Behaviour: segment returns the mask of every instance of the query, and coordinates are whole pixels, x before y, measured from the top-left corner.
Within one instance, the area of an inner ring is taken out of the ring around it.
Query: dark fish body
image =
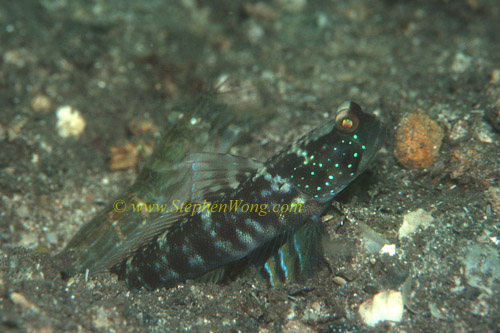
[[[103,252],[100,266],[111,269],[131,287],[153,289],[161,287],[171,287],[188,279],[220,281],[244,271],[248,265],[262,266],[262,275],[273,284],[283,280],[292,280],[310,268],[310,256],[319,254],[317,240],[321,230],[320,216],[337,194],[365,170],[383,143],[385,131],[382,125],[371,115],[364,113],[356,103],[344,103],[339,109],[335,117],[281,150],[264,163],[225,154],[193,153],[182,163],[177,164],[172,169],[185,170],[178,186],[170,187],[171,193],[160,193],[161,200],[181,198],[179,202],[204,204],[208,207],[220,207],[216,209],[209,208],[195,212],[181,212],[172,209],[140,222],[143,227],[132,230],[135,234],[124,241],[125,236],[118,236],[119,248],[112,251],[110,256]],[[97,267],[76,257],[80,269]],[[90,242],[77,240],[70,244],[81,244],[85,247]],[[89,253],[88,248],[83,248],[82,254]],[[244,204],[256,208],[250,211]],[[235,209],[235,203],[241,204]]]
[[[262,175],[243,183],[238,190],[214,202],[222,205],[229,202],[226,211],[205,212],[186,217],[154,239],[152,243],[141,248],[128,259],[113,269],[119,276],[123,276],[128,284],[132,287],[146,286],[147,288],[170,287],[184,280],[195,278],[215,269],[240,260],[286,231],[298,227],[311,216],[312,212],[319,214],[321,207],[317,202],[306,197],[293,185],[281,179],[267,179]],[[300,200],[303,205],[309,207],[308,212],[304,214],[305,209],[300,213],[274,213],[271,209],[264,217],[254,213],[244,213],[240,210],[231,211],[229,204],[237,200],[252,205],[273,205],[279,203],[291,203],[295,200]]]

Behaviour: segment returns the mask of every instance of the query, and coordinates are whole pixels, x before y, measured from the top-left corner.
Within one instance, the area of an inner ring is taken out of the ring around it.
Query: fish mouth
[[[367,137],[374,138],[372,143],[368,145],[363,155],[360,165],[359,170],[363,171],[368,167],[370,163],[374,158],[376,154],[384,144],[387,135],[387,131],[386,127],[381,124],[372,129]]]

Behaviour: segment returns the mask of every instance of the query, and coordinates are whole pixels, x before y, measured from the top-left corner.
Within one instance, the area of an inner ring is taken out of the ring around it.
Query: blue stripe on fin
[[[289,281],[300,282],[309,276],[317,270],[321,262],[322,254],[321,240],[324,228],[322,222],[318,220],[316,221],[310,221],[306,223],[293,233],[288,235],[284,243],[269,256],[264,266],[259,275],[263,279],[267,281],[273,286]]]
[[[282,248],[281,247],[278,251],[280,258],[280,265],[282,270],[284,274],[284,277],[287,281],[288,279],[288,270],[285,262],[284,261],[284,257]]]

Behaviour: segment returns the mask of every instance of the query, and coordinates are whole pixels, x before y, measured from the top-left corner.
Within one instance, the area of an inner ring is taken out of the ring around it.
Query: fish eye
[[[343,110],[339,111],[336,117],[335,121],[336,125],[336,129],[342,132],[349,133],[353,132],[357,129],[359,122],[358,116],[357,116],[355,112],[354,112],[349,109],[345,110]]]

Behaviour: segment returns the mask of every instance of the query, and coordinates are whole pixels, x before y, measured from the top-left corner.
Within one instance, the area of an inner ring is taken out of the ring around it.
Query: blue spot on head
[[[313,171],[312,170],[311,175],[314,175],[316,173]]]
[[[319,185],[317,188],[318,191],[322,189],[321,188]]]

